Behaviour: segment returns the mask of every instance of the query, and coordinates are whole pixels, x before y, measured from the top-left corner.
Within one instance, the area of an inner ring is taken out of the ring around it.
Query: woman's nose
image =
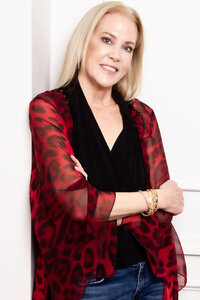
[[[115,61],[120,61],[120,49],[116,48],[118,47],[113,47],[110,52],[110,55],[109,55],[112,60]]]

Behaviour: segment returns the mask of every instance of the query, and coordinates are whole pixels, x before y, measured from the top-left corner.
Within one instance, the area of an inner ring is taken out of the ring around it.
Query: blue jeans
[[[89,285],[86,289],[81,300],[134,300],[163,300],[163,282],[162,278],[155,277],[148,263],[149,262],[142,262],[137,264],[124,268],[116,270],[113,276],[109,278],[105,278],[97,279],[95,278],[90,281]]]

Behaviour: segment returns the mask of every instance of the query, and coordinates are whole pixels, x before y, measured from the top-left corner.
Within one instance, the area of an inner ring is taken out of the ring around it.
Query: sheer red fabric
[[[39,95],[31,101],[29,111],[33,145],[32,154],[32,168],[30,188],[30,194],[32,222],[37,244],[37,250],[35,276],[33,292],[33,300],[66,300],[81,299],[85,287],[92,276],[105,277],[111,276],[114,272],[116,249],[116,221],[109,221],[109,216],[115,201],[115,193],[101,192],[89,184],[82,175],[74,169],[74,164],[70,156],[73,152],[71,145],[71,140],[73,129],[73,124],[69,106],[67,100],[59,90],[53,90]],[[178,291],[186,284],[186,274],[185,261],[179,240],[171,223],[172,215],[159,210],[153,216],[146,218],[139,215],[123,218],[123,226],[130,231],[145,248],[153,271],[155,275],[164,278],[164,300],[178,299]],[[137,129],[145,162],[147,166],[150,180],[149,185],[153,188],[157,188],[169,178],[165,156],[158,126],[154,113],[150,107],[135,99],[129,102],[130,113]]]

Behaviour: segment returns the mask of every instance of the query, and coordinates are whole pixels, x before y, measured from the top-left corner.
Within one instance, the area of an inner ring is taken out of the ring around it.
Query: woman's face
[[[90,41],[88,47],[85,64],[85,73],[83,73],[81,69],[79,74],[84,77],[83,79],[102,89],[111,89],[113,85],[114,85],[122,79],[127,72],[131,64],[134,49],[137,37],[137,28],[134,22],[126,16],[118,12],[114,12],[105,15],[101,20],[93,33]]]

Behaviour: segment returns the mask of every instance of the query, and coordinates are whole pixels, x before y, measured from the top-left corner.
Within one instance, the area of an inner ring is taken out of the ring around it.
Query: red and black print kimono
[[[32,156],[32,167],[30,191],[32,222],[37,244],[37,252],[35,276],[33,294],[33,300],[80,300],[84,290],[92,276],[101,277],[108,277],[113,275],[116,252],[116,221],[109,221],[109,216],[115,200],[115,193],[100,191],[93,187],[82,174],[74,170],[74,163],[70,157],[73,152],[71,145],[72,140],[73,124],[68,102],[60,90],[57,89],[40,94],[30,102],[30,125],[33,143]],[[178,300],[178,292],[186,283],[186,270],[184,257],[178,237],[171,223],[172,215],[163,211],[157,211],[152,217],[144,217],[140,214],[124,218],[122,226],[129,230],[146,250],[148,258],[155,276],[163,277],[164,285],[164,300]],[[129,102],[130,114],[138,133],[144,159],[149,175],[149,186],[156,189],[169,178],[167,165],[161,138],[155,115],[152,109],[135,98]]]

